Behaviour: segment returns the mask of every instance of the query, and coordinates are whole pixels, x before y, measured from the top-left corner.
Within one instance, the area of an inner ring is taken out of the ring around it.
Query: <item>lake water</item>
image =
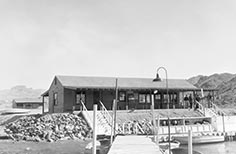
[[[195,145],[194,144],[193,149],[202,153],[203,154],[236,154],[236,141],[232,141],[230,142],[217,143],[211,144],[203,144]]]

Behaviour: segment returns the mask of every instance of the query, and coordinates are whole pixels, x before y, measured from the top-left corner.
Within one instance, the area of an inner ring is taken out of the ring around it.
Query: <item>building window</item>
[[[119,101],[124,102],[126,99],[126,93],[124,92],[119,92]]]
[[[131,101],[135,101],[135,99],[134,94],[128,94],[128,101],[130,102]]]
[[[139,103],[151,103],[151,95],[149,94],[139,94]]]
[[[152,95],[148,94],[146,96],[146,103],[151,103],[151,96]]]
[[[161,100],[161,94],[156,94],[155,96],[155,100]]]
[[[58,94],[56,93],[54,93],[53,98],[53,102],[55,106],[58,105]]]
[[[146,95],[144,94],[139,94],[139,103],[145,103],[146,101]]]
[[[85,93],[79,93],[81,94],[76,94],[76,104],[80,104],[82,100],[83,103],[85,103],[86,98]]]

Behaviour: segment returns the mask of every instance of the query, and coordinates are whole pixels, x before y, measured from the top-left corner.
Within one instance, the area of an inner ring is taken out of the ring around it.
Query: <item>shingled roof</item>
[[[74,76],[56,76],[56,77],[64,87],[69,88],[89,88],[94,89],[92,88],[107,89],[115,88],[116,78],[114,77],[94,77]],[[121,89],[166,89],[166,81],[165,79],[161,81],[157,82],[153,82],[153,78],[117,78],[118,80],[118,88]],[[182,79],[168,79],[168,87],[169,89],[190,90],[197,90],[198,88],[191,84],[186,80]]]

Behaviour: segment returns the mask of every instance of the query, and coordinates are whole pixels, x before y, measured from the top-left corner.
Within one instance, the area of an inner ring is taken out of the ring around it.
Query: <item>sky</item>
[[[210,75],[216,73],[222,73],[226,72],[235,74],[236,70],[236,0],[230,0],[149,0],[87,0],[85,1],[79,0],[0,0],[0,68],[1,72],[0,89],[8,89],[16,85],[23,85],[34,88],[48,89],[55,75],[92,76],[125,77],[131,77],[154,78],[158,67],[162,66],[166,68],[168,73],[168,78],[185,79],[198,75]],[[163,70],[160,70],[160,74],[164,79],[165,75]]]

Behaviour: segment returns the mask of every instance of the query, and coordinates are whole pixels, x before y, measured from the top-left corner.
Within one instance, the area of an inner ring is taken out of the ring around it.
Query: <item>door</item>
[[[93,104],[99,104],[100,99],[101,101],[100,95],[100,91],[94,91],[93,94]]]
[[[159,93],[155,94],[154,99],[154,108],[157,109],[161,109],[161,95],[162,94]]]

